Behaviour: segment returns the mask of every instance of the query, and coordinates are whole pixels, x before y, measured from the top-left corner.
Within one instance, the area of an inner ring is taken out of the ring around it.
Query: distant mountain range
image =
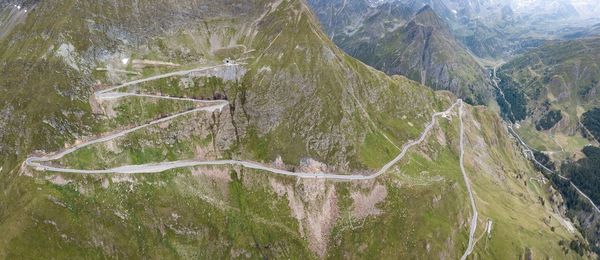
[[[0,259],[88,259],[450,259],[576,259],[596,257],[582,235],[566,217],[563,197],[529,161],[509,131],[509,125],[491,108],[464,103],[483,104],[493,97],[490,83],[481,56],[522,50],[521,41],[503,41],[516,35],[492,22],[512,20],[511,8],[495,12],[472,0],[473,9],[458,10],[447,7],[454,2],[440,0],[391,2],[347,0],[271,0],[98,0],[24,1],[0,1],[0,254]],[[527,73],[542,75],[564,61],[566,65],[552,74],[552,79],[574,75],[586,82],[593,63],[581,63],[579,72],[572,74],[567,65],[575,66],[558,48],[501,69],[520,84],[528,82]],[[487,25],[474,18],[484,12],[499,14]],[[583,61],[586,55],[565,47]],[[514,85],[525,92],[530,85]],[[540,70],[537,59],[549,66]]]
[[[597,1],[571,1],[567,0],[547,1],[536,0],[526,1],[462,0],[309,0],[309,3],[320,19],[326,31],[337,45],[356,58],[389,74],[401,74],[434,88],[449,90],[473,103],[486,103],[491,95],[488,75],[482,66],[494,64],[499,59],[506,59],[535,48],[551,40],[595,35],[596,31],[588,27],[600,18],[591,16]],[[491,64],[481,59],[492,60]]]
[[[600,163],[598,159],[598,145],[600,141],[600,38],[585,34],[585,38],[566,41],[555,41],[519,56],[501,67],[498,73],[500,80],[499,86],[504,92],[504,96],[510,105],[501,105],[504,115],[518,122],[518,131],[533,148],[547,154],[560,168],[560,175],[571,180],[596,203],[600,203],[599,175]],[[599,232],[600,226],[596,211],[580,201],[577,195],[570,190],[571,185],[560,178],[555,178],[554,181],[560,191],[565,195],[570,214],[580,225],[587,237],[594,246],[595,250],[599,251],[600,239]]]
[[[457,40],[452,33],[450,28],[444,20],[437,15],[431,7],[427,5],[415,11],[415,6],[397,2],[379,3],[355,1],[310,1],[334,42],[348,53],[362,61],[391,75],[396,74],[403,75],[436,89],[445,89],[453,92],[471,103],[483,104],[487,102],[490,96],[491,88],[486,72]]]

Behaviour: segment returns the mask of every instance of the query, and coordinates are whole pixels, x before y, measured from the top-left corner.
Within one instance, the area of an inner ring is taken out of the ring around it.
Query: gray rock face
[[[477,103],[486,103],[491,95],[491,86],[485,71],[455,38],[446,22],[435,13],[434,9],[428,5],[416,10],[416,4],[399,1],[380,2],[376,4],[370,4],[360,0],[342,2],[338,1],[327,2],[319,1],[310,1],[333,40],[348,53],[364,62],[389,74],[398,74],[403,75],[436,89],[450,90],[470,102]]]

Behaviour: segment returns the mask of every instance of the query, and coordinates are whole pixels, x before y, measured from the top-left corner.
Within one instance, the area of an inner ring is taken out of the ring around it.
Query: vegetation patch
[[[596,108],[587,112],[582,115],[582,123],[590,132],[596,140],[600,141],[600,108]]]
[[[562,120],[562,115],[561,110],[551,110],[542,116],[536,124],[536,130],[540,131],[545,130],[547,130],[553,128],[558,122]]]
[[[497,93],[497,100],[504,118],[509,120],[514,123],[515,122],[525,119],[527,111],[526,97],[519,89],[517,83],[513,81],[510,77],[501,74],[500,76],[501,80],[499,86],[502,90],[504,95]]]
[[[600,202],[600,148],[591,146],[587,146],[581,151],[587,156],[575,162],[568,162],[563,165],[562,172],[565,176],[569,176],[572,182],[580,188],[585,193],[597,204]]]
[[[374,169],[383,166],[387,162],[392,160],[400,151],[392,145],[381,133],[368,133],[363,144],[361,147],[359,155],[360,160],[367,166],[372,169]]]
[[[542,152],[535,150],[533,151],[535,159],[547,168],[554,171],[556,169],[555,166],[554,162],[552,162],[549,156]]]

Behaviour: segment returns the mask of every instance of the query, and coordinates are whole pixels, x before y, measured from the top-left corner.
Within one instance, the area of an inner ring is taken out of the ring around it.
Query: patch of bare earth
[[[192,170],[192,175],[195,176],[204,176],[220,184],[227,184],[232,181],[231,177],[229,173],[226,169],[214,167],[215,168],[196,168]]]
[[[383,185],[378,183],[373,185],[371,189],[370,188],[368,192],[356,191],[351,192],[351,197],[353,200],[352,212],[352,216],[358,219],[363,219],[370,216],[376,216],[381,214],[382,210],[377,207],[377,204],[384,201],[387,196],[387,188]]]
[[[299,169],[298,169],[300,172],[313,173],[331,172],[333,170],[324,163],[315,160],[311,158],[305,158],[300,161]]]
[[[309,179],[299,180],[294,186],[281,183],[274,178],[270,178],[270,182],[271,186],[278,196],[282,196],[287,195],[288,203],[293,217],[297,219],[299,226],[299,233],[308,241],[310,249],[318,256],[322,258],[325,257],[330,237],[330,233],[337,220],[339,213],[336,191],[334,185],[323,180],[317,180]]]
[[[64,176],[58,175],[53,175],[49,176],[46,176],[46,180],[56,185],[63,186],[68,184],[72,182],[72,180],[68,180],[63,177]]]
[[[135,179],[131,176],[126,174],[116,174],[110,177],[111,179],[112,184],[128,184],[128,189],[130,192],[134,191],[135,187],[137,183]]]

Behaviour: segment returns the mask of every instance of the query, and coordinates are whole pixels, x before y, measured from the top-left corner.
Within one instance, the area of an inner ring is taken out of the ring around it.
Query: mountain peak
[[[415,15],[413,19],[414,22],[419,25],[427,26],[432,27],[435,29],[444,30],[448,30],[447,26],[444,22],[429,5],[426,5],[420,9]]]
[[[423,6],[416,14],[417,16],[425,13],[433,13],[435,16],[435,13],[432,7],[431,6],[426,4],[426,5]]]

